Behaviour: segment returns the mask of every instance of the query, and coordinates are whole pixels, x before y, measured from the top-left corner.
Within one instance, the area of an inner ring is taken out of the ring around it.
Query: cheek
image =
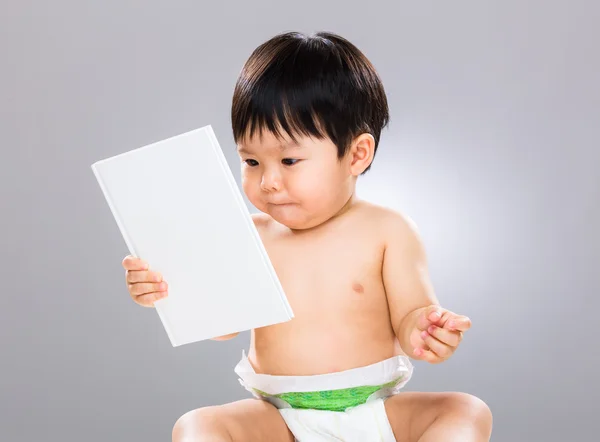
[[[316,174],[300,174],[293,176],[289,176],[285,181],[285,188],[287,193],[295,199],[299,199],[307,202],[314,198],[318,194],[324,183],[320,180],[316,178]]]
[[[300,201],[307,207],[311,207],[316,210],[323,206],[327,206],[335,196],[339,190],[339,186],[334,177],[314,173],[309,176],[305,176],[289,183],[288,188],[288,193]]]
[[[251,175],[246,173],[242,172],[242,188],[244,192],[250,201],[254,204],[254,200],[256,200],[258,196],[259,190],[258,186],[255,181],[256,181]]]
[[[303,181],[306,188],[312,191],[316,191],[325,195],[327,194],[336,193],[339,189],[342,179],[340,172],[334,165],[328,164],[324,164],[317,168],[314,168]]]

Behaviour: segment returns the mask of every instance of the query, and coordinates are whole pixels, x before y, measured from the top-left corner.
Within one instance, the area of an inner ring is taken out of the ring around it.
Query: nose
[[[281,190],[281,178],[276,171],[267,171],[262,175],[261,185],[261,189],[266,192],[275,192]]]

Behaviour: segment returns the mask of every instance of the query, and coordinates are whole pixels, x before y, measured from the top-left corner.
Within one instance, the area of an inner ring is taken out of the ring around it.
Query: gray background
[[[409,390],[462,390],[480,396],[493,408],[495,442],[595,440],[599,372],[597,330],[600,248],[600,114],[599,3],[591,1],[393,2],[253,1],[236,4],[192,1],[2,2],[0,8],[0,149],[2,307],[1,312],[0,440],[89,441],[169,441],[173,422],[189,409],[248,397],[231,370],[250,340],[248,332],[229,342],[204,342],[172,349],[155,311],[132,304],[126,291],[121,264],[126,248],[89,167],[92,162],[207,124],[212,124],[238,180],[239,172],[228,121],[232,88],[241,65],[254,47],[277,32],[331,30],[347,37],[361,48],[380,71],[389,95],[392,118],[371,172],[359,183],[360,196],[403,210],[419,224],[430,259],[432,278],[444,306],[471,317],[474,325],[454,359],[433,367],[419,362]]]

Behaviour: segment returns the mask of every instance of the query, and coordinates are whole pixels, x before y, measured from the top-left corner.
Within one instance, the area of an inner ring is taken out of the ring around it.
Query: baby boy
[[[241,383],[255,398],[189,411],[173,427],[173,441],[361,441],[426,441],[463,442],[490,441],[492,416],[485,402],[469,394],[452,392],[434,393],[401,391],[413,373],[412,359],[436,364],[451,358],[471,324],[470,319],[440,307],[428,275],[426,256],[415,225],[405,214],[361,200],[355,190],[357,179],[371,168],[389,114],[385,91],[375,68],[358,48],[340,36],[325,32],[309,35],[291,32],[275,36],[255,49],[242,69],[233,93],[232,127],[241,165],[243,189],[250,202],[261,212],[252,217],[296,317],[288,322],[252,330],[250,349],[234,369]],[[148,307],[168,294],[168,283],[142,259],[129,256],[123,261],[129,291],[136,303]],[[223,340],[234,338],[235,334],[213,338]]]

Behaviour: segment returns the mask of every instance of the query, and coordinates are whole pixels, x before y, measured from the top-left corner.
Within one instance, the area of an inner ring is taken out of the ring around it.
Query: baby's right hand
[[[154,307],[154,302],[167,296],[168,284],[162,279],[162,275],[158,272],[150,271],[148,263],[139,258],[129,255],[124,258],[122,264],[126,272],[126,281],[129,293],[135,303],[145,307]]]

